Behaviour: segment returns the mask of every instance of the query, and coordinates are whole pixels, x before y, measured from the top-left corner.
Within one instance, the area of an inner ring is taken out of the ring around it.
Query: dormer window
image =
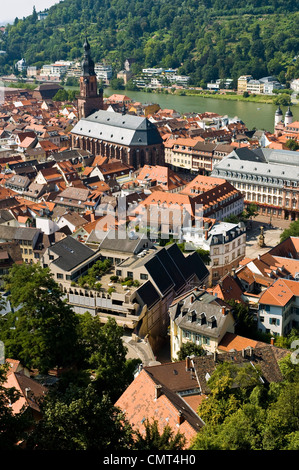
[[[195,321],[196,317],[196,312],[197,311],[193,310],[192,311],[188,313],[187,319],[190,323],[191,322]]]
[[[197,320],[198,324],[202,325],[206,324],[206,316],[205,312],[200,313],[197,317]]]
[[[208,319],[208,326],[211,328],[215,328],[217,325],[217,321],[215,316],[214,315],[212,316]]]

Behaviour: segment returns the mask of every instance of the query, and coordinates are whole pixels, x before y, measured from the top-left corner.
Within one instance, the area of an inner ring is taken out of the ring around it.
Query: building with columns
[[[245,148],[235,149],[235,150],[216,165],[212,173],[212,177],[223,178],[230,182],[236,188],[243,193],[245,206],[251,203],[255,204],[260,215],[268,216],[270,221],[274,218],[290,220],[299,220],[299,175],[298,171],[299,161],[299,153],[296,151],[261,148],[252,150]]]

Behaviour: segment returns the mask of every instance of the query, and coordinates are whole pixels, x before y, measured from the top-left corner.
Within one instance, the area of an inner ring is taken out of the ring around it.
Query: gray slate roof
[[[147,118],[127,114],[125,115],[119,113],[100,110],[94,113],[88,117],[79,121],[74,127],[71,132],[73,134],[94,138],[120,145],[129,146],[145,146],[158,144],[162,144],[162,139],[156,127]]]
[[[118,239],[117,234],[112,238],[109,234],[114,232],[108,232],[107,235],[99,245],[100,250],[107,250],[115,252],[119,252],[133,254],[137,254],[137,249],[139,245],[141,240],[143,240],[145,245],[149,241],[145,235],[146,234],[136,235],[134,238],[127,235],[126,233],[126,237]]]
[[[276,164],[257,162],[248,161],[242,160],[238,160],[231,158],[226,157],[217,164],[211,174],[211,176],[215,176],[224,177],[229,180],[231,179],[221,173],[223,171],[234,171],[240,173],[248,174],[257,176],[260,175],[280,179],[299,180],[299,169],[291,165],[283,164]]]
[[[0,225],[0,239],[11,240],[23,240],[32,241],[34,238],[36,234],[40,232],[40,229],[23,227],[16,227]]]
[[[68,236],[49,248],[50,251],[59,256],[59,258],[51,262],[61,269],[65,271],[70,271],[83,262],[94,255],[95,253],[94,251],[72,237]]]

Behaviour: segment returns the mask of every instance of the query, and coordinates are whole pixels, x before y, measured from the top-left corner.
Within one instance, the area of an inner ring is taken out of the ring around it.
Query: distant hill
[[[137,71],[144,67],[160,66],[175,68],[179,67],[180,72],[191,76],[193,85],[200,85],[217,78],[236,78],[242,74],[251,74],[256,78],[268,75],[275,75],[283,82],[299,76],[299,60],[294,58],[299,55],[299,0],[125,0],[64,0],[50,8],[48,17],[38,22],[36,12],[23,20],[16,19],[13,25],[8,26],[7,31],[0,41],[0,49],[7,51],[7,56],[0,56],[0,70],[7,73],[10,66],[23,56],[30,65],[39,65],[60,59],[73,59],[82,57],[82,45],[85,34],[89,35],[94,61],[106,60],[114,65],[115,71],[120,70],[126,58],[132,58],[136,60],[133,67]]]

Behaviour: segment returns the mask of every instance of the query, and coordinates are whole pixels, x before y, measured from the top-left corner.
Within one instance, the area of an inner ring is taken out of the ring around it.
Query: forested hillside
[[[30,65],[39,65],[60,59],[74,59],[82,57],[82,46],[84,35],[88,34],[94,60],[99,61],[106,60],[114,65],[115,71],[120,70],[125,59],[129,57],[137,59],[134,65],[136,71],[144,67],[160,66],[167,67],[180,67],[180,73],[191,75],[193,84],[199,85],[214,79],[227,77],[236,78],[242,74],[251,74],[256,78],[271,74],[275,75],[283,82],[299,75],[299,70],[299,35],[298,31],[299,17],[299,0],[143,0],[65,0],[50,8],[48,18],[39,22],[36,13],[22,20],[16,18],[14,24],[9,26],[0,44],[0,49],[6,50],[8,55],[0,57],[0,68],[2,72],[8,72],[11,65],[23,56]]]

